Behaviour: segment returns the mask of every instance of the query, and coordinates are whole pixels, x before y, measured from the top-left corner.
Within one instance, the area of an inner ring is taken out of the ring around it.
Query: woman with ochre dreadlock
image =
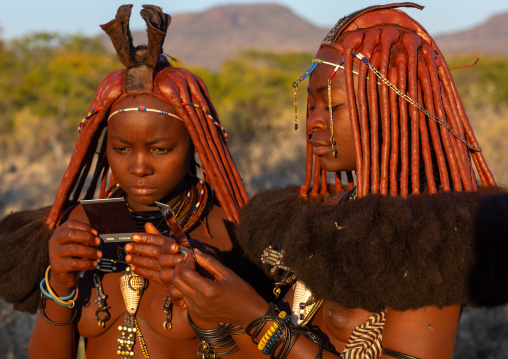
[[[80,125],[80,136],[52,208],[12,214],[0,223],[0,240],[5,257],[1,265],[1,295],[17,309],[34,313],[39,307],[39,315],[30,340],[29,348],[30,358],[76,358],[78,338],[85,337],[87,358],[189,358],[194,356],[198,342],[183,309],[173,306],[168,296],[166,284],[160,281],[158,260],[161,245],[169,240],[170,230],[155,201],[170,204],[181,226],[195,246],[216,252],[221,261],[233,263],[231,229],[238,221],[238,210],[249,200],[226,144],[226,134],[221,126],[205,85],[200,78],[185,69],[171,66],[161,49],[171,18],[158,7],[144,4],[141,14],[147,24],[148,46],[133,47],[129,24],[132,5],[124,5],[119,8],[115,19],[102,26],[113,42],[119,58],[126,69],[111,73],[101,83],[87,115]],[[99,198],[124,197],[138,231],[129,243],[101,243],[97,230],[91,227],[79,199],[92,199],[97,193]],[[167,252],[175,261],[183,259],[175,243]],[[194,158],[195,151],[199,155],[200,169],[204,176],[198,177],[198,165]]]
[[[308,134],[307,173],[304,185],[268,191],[256,195],[241,211],[237,238],[253,262],[277,276],[276,293],[287,283],[293,287],[276,305],[268,303],[230,270],[209,256],[196,251],[195,259],[189,255],[173,269],[171,295],[182,296],[191,318],[240,325],[247,333],[233,337],[245,357],[297,358],[451,358],[462,305],[491,306],[508,302],[508,273],[503,260],[508,250],[507,225],[508,195],[497,187],[475,138],[442,53],[422,26],[396,7],[403,6],[422,8],[416,4],[405,3],[366,8],[340,20],[323,41],[310,68],[294,85],[309,77],[306,129]],[[213,280],[195,271],[196,263],[214,275]],[[214,350],[213,335],[203,330],[209,342],[208,351]],[[335,185],[327,185],[327,172],[334,173]],[[161,275],[167,270],[163,259]],[[481,185],[474,179],[477,172]]]

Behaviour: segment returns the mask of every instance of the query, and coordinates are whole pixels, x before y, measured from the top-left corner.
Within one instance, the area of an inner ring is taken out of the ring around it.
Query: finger
[[[51,245],[65,245],[71,243],[78,243],[87,245],[92,246],[96,246],[100,245],[101,241],[99,237],[98,237],[91,231],[91,227],[85,227],[85,224],[81,223],[80,228],[72,227],[66,227],[65,229],[61,229],[57,232],[56,230],[53,235],[50,242]]]
[[[131,265],[131,270],[136,274],[148,280],[156,282],[165,288],[168,287],[162,282],[161,281],[159,275],[159,271],[155,271],[144,267],[141,267],[133,265],[132,267]]]
[[[185,304],[185,300],[182,293],[176,288],[172,286],[171,285],[168,289],[168,294],[170,299],[173,304],[183,309],[187,309],[187,305]]]
[[[131,236],[134,243],[147,244],[153,245],[162,246],[168,242],[170,238],[160,234],[146,233],[137,233]]]
[[[160,255],[160,246],[151,244],[150,244],[127,243],[124,247],[125,251],[131,254],[144,256],[158,259]]]
[[[74,229],[78,229],[86,231],[91,232],[96,235],[98,235],[98,232],[91,226],[87,223],[85,223],[75,219],[69,219],[60,226],[55,229],[55,232],[58,232],[60,230],[64,230],[72,228]]]
[[[178,300],[172,303],[175,305],[183,309],[187,309],[187,304],[186,306],[185,299],[183,298],[179,300]]]
[[[196,292],[209,285],[210,283],[210,279],[204,277],[196,271],[196,264],[191,254],[187,254],[184,261],[178,263],[175,267],[173,272],[173,276],[171,281],[173,286],[180,290],[185,297],[195,298]]]
[[[164,254],[177,254],[179,251],[179,246],[174,238],[167,237],[167,241],[161,248],[161,253]]]
[[[208,272],[213,275],[216,280],[224,280],[229,274],[229,269],[217,260],[210,256],[205,254],[198,249],[195,249],[194,252],[196,259],[197,263],[204,269]]]
[[[126,261],[131,264],[137,267],[141,267],[146,269],[155,271],[160,272],[161,268],[159,264],[159,260],[157,258],[134,255],[129,254],[125,258]]]
[[[53,275],[56,275],[60,273],[79,272],[77,271],[89,270],[93,269],[97,267],[97,262],[94,260],[85,259],[81,258],[64,258],[66,259],[61,259],[55,262],[50,262]]]
[[[183,299],[183,294],[176,288],[171,286],[171,287],[168,288],[168,294],[170,299],[172,303],[178,302],[178,301]]]
[[[184,262],[183,260],[179,262],[173,267],[172,273],[171,284],[171,285],[179,290],[183,293],[183,288],[188,286],[182,278],[181,273],[183,268]]]
[[[146,222],[148,223],[145,223],[145,232],[148,233],[153,234],[157,234],[161,235],[161,232],[157,229],[155,225],[150,222]]]
[[[54,260],[58,258],[77,258],[90,259],[94,260],[102,258],[102,252],[99,250],[93,247],[77,243],[68,243],[70,244],[60,245],[61,246],[51,248],[50,253],[50,258]]]
[[[184,255],[180,254],[161,254],[159,257],[159,264],[161,268],[174,268],[179,262],[183,261],[184,257]]]
[[[172,267],[170,268],[162,268],[159,273],[159,277],[161,282],[166,286],[168,287],[172,285],[173,268]]]

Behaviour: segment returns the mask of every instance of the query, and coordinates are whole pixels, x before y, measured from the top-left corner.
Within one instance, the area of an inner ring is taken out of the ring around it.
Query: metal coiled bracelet
[[[242,334],[242,328],[226,323],[217,325],[218,327],[211,329],[204,329],[197,327],[191,319],[189,315],[187,315],[190,324],[200,342],[197,348],[197,357],[200,359],[209,359],[220,358],[237,352],[239,349],[232,337],[231,334]]]
[[[314,359],[322,358],[323,345],[321,339],[306,326],[294,326],[284,312],[279,311],[271,302],[267,313],[263,316],[252,321],[245,329],[246,333],[252,337],[252,340],[265,355],[269,355],[271,359],[284,359],[288,357],[289,353],[300,336],[302,335],[313,342],[318,346],[318,352]],[[273,322],[272,326],[268,329],[258,344],[255,340],[263,328],[269,321]]]

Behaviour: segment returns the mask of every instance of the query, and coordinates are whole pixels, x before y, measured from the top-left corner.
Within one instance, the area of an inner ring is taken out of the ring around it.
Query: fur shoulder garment
[[[315,297],[333,301],[347,308],[361,308],[375,313],[387,307],[397,310],[415,309],[430,305],[439,307],[455,304],[475,306],[492,306],[508,303],[508,267],[505,262],[508,252],[508,194],[498,189],[483,189],[477,192],[440,192],[436,194],[411,195],[407,198],[375,195],[334,205],[306,201],[299,196],[298,186],[266,191],[258,194],[245,206],[237,232],[238,239],[251,260],[262,267],[260,258],[264,248],[270,245],[284,251],[284,264],[293,269],[298,279],[311,289]]]
[[[44,277],[45,269],[49,264],[48,243],[53,231],[48,228],[46,222],[51,206],[35,210],[23,211],[11,214],[0,221],[0,247],[1,251],[0,270],[0,295],[7,303],[13,303],[14,310],[27,311],[34,314],[38,307],[41,293],[39,287],[40,280]]]

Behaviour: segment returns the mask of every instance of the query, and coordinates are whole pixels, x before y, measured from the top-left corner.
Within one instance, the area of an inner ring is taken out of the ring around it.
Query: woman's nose
[[[315,132],[318,130],[328,129],[328,125],[327,124],[329,120],[328,116],[329,116],[327,112],[323,110],[321,111],[316,108],[307,119],[306,122],[306,127],[308,131]]]
[[[134,175],[140,177],[148,176],[149,175],[153,174],[153,168],[150,163],[150,160],[143,154],[138,154],[134,156],[133,155],[133,160],[131,164],[130,165],[129,172]]]

